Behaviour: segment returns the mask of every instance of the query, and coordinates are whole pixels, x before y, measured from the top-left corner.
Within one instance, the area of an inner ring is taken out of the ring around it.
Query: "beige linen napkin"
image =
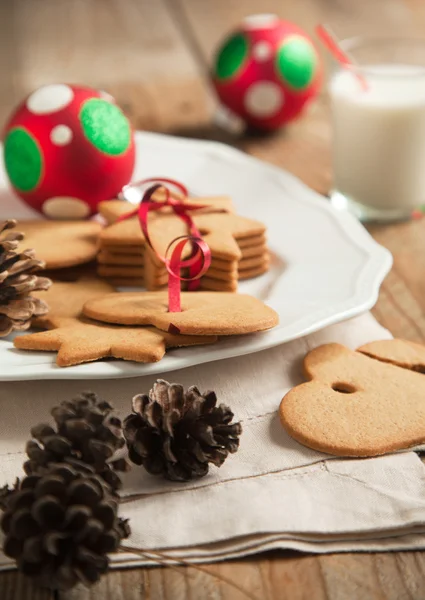
[[[302,381],[301,360],[308,350],[323,343],[336,341],[353,348],[372,340],[392,337],[368,313],[309,336],[261,353],[198,366],[163,375],[186,386],[196,384],[201,390],[214,389],[220,401],[230,405],[243,426],[240,450],[236,455],[231,455],[221,469],[212,468],[208,476],[198,481],[181,484],[156,479],[137,467],[126,477],[122,514],[130,518],[133,533],[128,545],[146,550],[159,550],[171,557],[201,562],[241,556],[268,549],[289,548],[319,552],[416,548],[425,546],[425,470],[416,454],[412,452],[365,460],[342,460],[305,448],[290,438],[282,428],[277,417],[277,409],[282,397],[290,387]],[[101,381],[43,381],[0,383],[0,406],[2,417],[0,424],[0,485],[12,482],[21,472],[23,450],[31,424],[46,420],[53,404],[89,388],[113,403],[122,417],[129,413],[132,395],[150,390],[155,377]],[[149,563],[149,557],[127,554],[114,557],[114,564],[121,566]],[[11,562],[0,556],[0,568],[6,568]]]

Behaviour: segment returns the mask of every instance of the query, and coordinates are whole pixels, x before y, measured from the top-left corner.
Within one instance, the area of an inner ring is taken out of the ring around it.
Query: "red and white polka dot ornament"
[[[135,152],[133,132],[128,120],[109,94],[86,87],[53,83],[37,89],[15,110],[8,122],[4,134],[4,164],[10,183],[19,196],[30,206],[48,218],[61,219],[81,219],[96,214],[98,202],[114,198],[130,180],[134,168]]]
[[[224,106],[254,128],[273,131],[298,116],[310,100],[316,96],[320,88],[322,77],[322,68],[318,54],[310,38],[297,26],[274,15],[266,14],[247,17],[239,28],[226,39],[217,52],[213,72],[214,84],[219,97]]]

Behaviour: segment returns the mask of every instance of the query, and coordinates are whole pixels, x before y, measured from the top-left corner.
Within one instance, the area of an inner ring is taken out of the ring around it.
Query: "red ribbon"
[[[188,290],[193,291],[199,287],[199,280],[207,271],[211,263],[211,252],[209,247],[202,237],[188,212],[194,210],[206,208],[204,204],[184,204],[184,200],[188,197],[188,192],[185,186],[175,180],[164,178],[151,178],[125,187],[122,194],[125,198],[126,189],[138,187],[142,188],[148,184],[152,184],[143,194],[142,199],[137,209],[119,217],[118,222],[138,215],[139,222],[147,243],[166,267],[169,274],[168,285],[168,304],[169,312],[181,312],[181,298],[180,281],[189,281]],[[189,235],[176,238],[169,244],[165,256],[161,256],[155,249],[150,239],[148,228],[148,212],[160,210],[165,207],[171,207],[174,213],[186,223],[189,231]],[[188,242],[192,244],[192,252],[188,259],[182,260],[182,254]],[[160,189],[165,190],[165,201],[152,200],[153,195]],[[176,188],[181,195],[181,199],[173,198],[168,185]],[[181,277],[179,271],[184,268],[189,268],[189,277]]]

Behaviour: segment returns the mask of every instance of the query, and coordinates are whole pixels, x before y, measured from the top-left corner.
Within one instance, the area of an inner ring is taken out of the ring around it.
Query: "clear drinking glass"
[[[332,75],[329,84],[333,130],[333,162],[334,184],[331,200],[335,207],[348,210],[363,220],[391,221],[411,218],[413,210],[425,203],[425,41],[412,39],[368,38],[360,37],[342,41],[342,48],[355,60],[355,66],[351,69],[336,68]],[[356,72],[364,77],[368,89],[363,89]]]

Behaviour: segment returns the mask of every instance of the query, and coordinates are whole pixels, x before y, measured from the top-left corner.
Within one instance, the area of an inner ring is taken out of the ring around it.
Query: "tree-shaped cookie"
[[[104,322],[131,325],[153,325],[161,330],[176,332],[189,335],[221,335],[244,334],[267,330],[278,324],[278,316],[276,312],[256,298],[246,295],[222,292],[182,292],[181,297],[181,312],[168,312],[168,296],[166,292],[111,293],[110,294],[87,302],[84,306],[83,312],[88,317]]]
[[[171,193],[171,196],[181,200],[186,206],[204,204],[206,207],[197,211],[203,213],[214,212],[218,211],[233,212],[233,208],[231,199],[225,196],[213,197],[183,198]],[[110,224],[114,223],[120,217],[134,210],[135,206],[124,200],[110,200],[99,203],[98,208],[99,212],[106,220]],[[160,202],[165,200],[165,195],[160,187],[153,196],[153,200]],[[157,216],[163,214],[170,214],[172,209],[167,207],[156,213]]]
[[[294,387],[283,399],[280,406],[280,417],[283,426],[292,437],[308,447],[335,455],[354,456],[373,456],[413,446],[425,442],[425,347],[401,340],[387,340],[364,345],[356,352],[338,344],[329,344],[318,347],[307,354],[304,360],[304,369],[309,382]]]
[[[135,246],[145,245],[145,239],[138,220],[137,216],[131,218],[116,222],[117,219],[129,213],[137,207],[125,201],[110,201],[101,203],[100,210],[111,225],[103,230],[100,236],[102,244],[110,246],[118,245]],[[187,198],[184,205],[202,204],[206,207],[189,213],[192,217],[197,213],[202,214],[216,213],[231,213],[233,210],[231,199],[227,197],[217,197],[211,198]],[[157,211],[152,211],[149,217],[149,231],[152,224],[156,221],[161,221],[165,218],[173,217],[171,207],[164,207]],[[157,202],[166,199],[158,193],[162,190],[157,190],[153,197]],[[183,235],[187,235],[187,226],[175,215],[175,221],[183,223]]]
[[[250,238],[262,240],[266,227],[258,221],[234,214],[224,213],[218,213],[198,214],[194,211],[191,215],[196,226],[202,234],[203,238],[210,248],[213,257],[228,260],[240,260],[244,254],[239,247],[237,240]],[[187,224],[175,215],[163,215],[161,219],[154,216],[149,216],[149,233],[153,247],[156,252],[164,256],[169,244],[177,238],[188,234]],[[116,245],[133,247],[146,244],[137,217],[126,220],[115,223],[103,230],[100,237],[102,244],[110,247]],[[152,257],[159,266],[163,263],[157,258],[155,252],[149,249]],[[264,248],[264,242],[256,250]]]
[[[59,317],[49,323],[56,329],[17,337],[14,342],[16,348],[26,350],[49,351],[57,351],[57,366],[64,367],[94,361],[108,357],[146,363],[156,362],[162,359],[167,348],[173,348],[213,343],[218,339],[214,336],[187,336],[165,332],[152,327],[125,327],[94,322],[87,319]]]
[[[227,260],[240,260],[244,254],[239,247],[237,239],[254,238],[264,235],[266,228],[264,224],[258,221],[234,214],[225,213],[201,214],[195,212],[191,215],[195,224],[211,251],[212,257]],[[187,235],[187,225],[175,215],[169,215],[160,220],[153,220],[149,227],[149,233],[153,247],[158,254],[164,255],[170,243],[175,239],[181,236]],[[256,254],[261,250],[261,246],[255,250]]]

